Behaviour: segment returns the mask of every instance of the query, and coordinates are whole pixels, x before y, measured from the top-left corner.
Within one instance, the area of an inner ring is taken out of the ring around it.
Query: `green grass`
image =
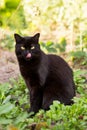
[[[73,99],[75,103],[71,106],[65,106],[57,101],[55,101],[54,100],[53,105],[50,106],[50,110],[45,112],[44,110],[40,110],[34,117],[30,117],[30,114],[26,112],[29,107],[29,100],[28,89],[27,89],[23,80],[21,77],[17,80],[19,81],[11,80],[11,82],[9,83],[7,83],[0,85],[0,130],[23,130],[28,130],[34,127],[35,127],[35,130],[71,130],[87,130],[87,84],[85,81],[84,72],[80,70],[76,70],[74,73],[74,78],[76,86],[76,89],[77,93],[81,96],[78,98],[76,97]]]

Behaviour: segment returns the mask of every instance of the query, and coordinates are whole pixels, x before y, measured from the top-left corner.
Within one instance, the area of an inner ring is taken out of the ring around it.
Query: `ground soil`
[[[0,48],[0,84],[3,83],[7,82],[12,78],[17,78],[19,74],[19,70],[18,65],[15,54],[14,52],[11,52],[7,50],[2,50],[4,49]]]

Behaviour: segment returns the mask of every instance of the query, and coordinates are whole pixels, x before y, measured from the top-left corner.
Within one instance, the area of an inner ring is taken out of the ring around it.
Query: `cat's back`
[[[57,55],[52,54],[48,54],[48,58],[51,65],[52,63],[52,65],[61,67],[63,66],[64,67],[65,66],[69,68],[70,68],[67,62],[61,57]],[[60,65],[61,65],[62,66],[60,66]]]
[[[59,56],[52,54],[48,54],[49,66],[51,72],[53,72],[63,75],[68,76],[68,75],[72,77],[73,74],[71,73],[73,73],[71,68],[70,68],[68,64],[64,59]]]

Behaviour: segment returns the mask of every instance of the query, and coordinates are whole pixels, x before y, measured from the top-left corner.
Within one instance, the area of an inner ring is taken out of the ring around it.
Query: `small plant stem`
[[[80,25],[80,48],[82,52],[83,50],[83,43],[82,34],[81,27],[81,23]]]

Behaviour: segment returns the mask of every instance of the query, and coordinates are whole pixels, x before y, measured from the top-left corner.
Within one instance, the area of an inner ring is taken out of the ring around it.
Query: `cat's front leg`
[[[34,113],[38,112],[42,105],[42,93],[41,89],[36,87],[32,87],[30,90],[30,107],[29,112],[34,112]]]

